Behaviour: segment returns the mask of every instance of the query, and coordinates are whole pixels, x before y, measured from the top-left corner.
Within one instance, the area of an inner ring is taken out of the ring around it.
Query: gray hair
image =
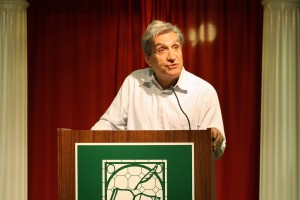
[[[180,29],[176,26],[171,24],[172,23],[165,22],[158,20],[153,20],[148,26],[145,33],[143,34],[141,42],[142,42],[142,46],[145,56],[147,56],[149,58],[152,54],[152,49],[154,41],[154,40],[158,35],[167,33],[172,32],[174,32],[178,37],[180,45],[182,46],[184,39],[183,34],[182,34]]]

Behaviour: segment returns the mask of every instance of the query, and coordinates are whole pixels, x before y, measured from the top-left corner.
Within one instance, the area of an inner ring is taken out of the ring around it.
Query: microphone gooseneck
[[[180,104],[179,99],[172,85],[171,87],[170,87],[173,92],[174,93],[178,104],[180,108],[180,109],[185,116],[188,122],[189,130],[191,130],[190,120],[189,119],[187,115],[183,110]]]

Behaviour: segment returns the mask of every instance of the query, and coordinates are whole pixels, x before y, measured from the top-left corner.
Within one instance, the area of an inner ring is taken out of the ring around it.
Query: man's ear
[[[147,63],[149,67],[152,67],[152,65],[150,61],[150,57],[149,57],[145,55],[144,56],[145,62]]]

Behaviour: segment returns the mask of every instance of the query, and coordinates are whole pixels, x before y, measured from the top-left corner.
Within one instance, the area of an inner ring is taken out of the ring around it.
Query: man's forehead
[[[155,37],[153,43],[155,47],[161,45],[165,45],[170,44],[179,43],[179,39],[176,33],[172,32],[170,32],[166,33],[157,35],[156,39]]]

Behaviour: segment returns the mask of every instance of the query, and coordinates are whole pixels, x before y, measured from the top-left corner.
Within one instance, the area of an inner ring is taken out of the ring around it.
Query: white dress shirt
[[[189,129],[188,120],[179,107],[176,97],[170,88],[163,90],[156,80],[152,68],[147,68],[134,71],[126,78],[118,93],[110,106],[97,123],[92,128],[92,130],[184,130]],[[183,68],[178,81],[174,88],[179,100],[181,106],[189,119],[192,130],[204,130],[211,127],[217,128],[224,137],[224,141],[217,156],[218,157],[223,154],[226,144],[225,136],[220,106],[217,94],[212,85],[187,71]]]

